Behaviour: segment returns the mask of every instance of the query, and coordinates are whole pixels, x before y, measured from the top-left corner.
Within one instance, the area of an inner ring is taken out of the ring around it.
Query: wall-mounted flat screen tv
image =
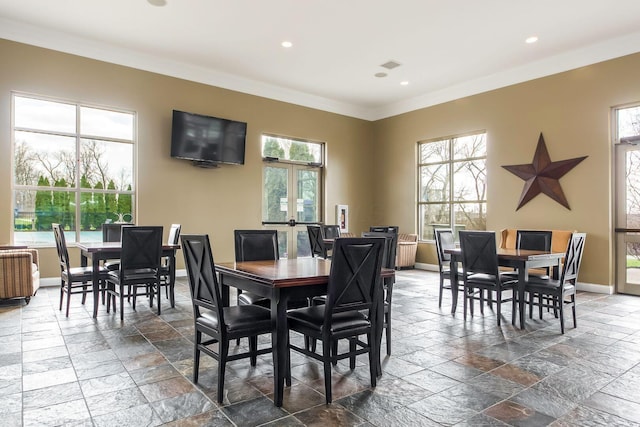
[[[171,157],[190,160],[194,161],[195,166],[214,166],[219,163],[238,164],[244,164],[247,123],[175,110],[173,110],[171,148]]]

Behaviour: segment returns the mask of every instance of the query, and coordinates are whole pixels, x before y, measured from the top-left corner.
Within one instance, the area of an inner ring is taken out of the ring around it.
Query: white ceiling
[[[165,7],[154,6],[143,0],[0,0],[0,37],[39,46],[364,119],[375,120],[516,83],[640,51],[640,0],[168,0]],[[403,65],[388,71],[379,66],[391,59]],[[524,40],[533,35],[540,37],[536,44],[525,44]],[[292,41],[293,47],[285,50],[280,44],[284,40]],[[387,78],[373,77],[377,72],[388,72]],[[402,80],[410,81],[406,87],[399,84]]]

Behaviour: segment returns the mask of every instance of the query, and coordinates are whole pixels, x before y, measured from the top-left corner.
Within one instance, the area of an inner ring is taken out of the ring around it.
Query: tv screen
[[[244,164],[246,133],[247,123],[174,110],[172,124],[171,157],[186,159],[207,164],[225,163],[236,164]]]

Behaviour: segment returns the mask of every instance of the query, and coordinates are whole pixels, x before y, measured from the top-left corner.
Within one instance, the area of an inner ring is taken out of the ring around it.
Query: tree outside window
[[[13,127],[14,153],[14,242],[18,244],[50,244],[54,242],[51,223],[60,223],[67,232],[67,241],[101,241],[101,225],[106,222],[132,222],[134,218],[133,163],[135,113],[98,108],[81,104],[46,99],[17,94],[13,96],[14,122]]]
[[[438,228],[452,228],[456,234],[460,230],[486,230],[486,132],[443,139],[422,142],[418,143],[418,186],[419,192],[418,203],[419,233],[421,240],[433,240],[434,230]]]

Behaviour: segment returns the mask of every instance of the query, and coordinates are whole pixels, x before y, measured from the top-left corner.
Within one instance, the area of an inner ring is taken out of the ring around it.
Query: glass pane
[[[472,135],[456,138],[453,141],[454,159],[463,159],[481,157],[486,157],[486,133]]]
[[[436,163],[450,160],[449,159],[449,140],[441,140],[443,141],[438,141],[423,143],[420,144],[419,149],[419,164]]]
[[[134,122],[134,115],[130,113],[125,113],[101,109],[85,107],[80,107],[80,133],[83,135],[98,136],[121,139],[133,140]]]
[[[268,136],[264,135],[262,139],[262,153],[263,157],[273,157],[282,160],[300,161],[306,163],[322,163],[322,144],[304,141],[294,140],[280,137]]]
[[[113,222],[134,222],[133,207],[133,195],[128,193],[114,193],[88,192],[82,191],[80,194],[80,231],[100,231],[103,224],[108,221]],[[101,241],[102,235],[97,241]]]
[[[279,254],[280,258],[285,259],[289,258],[288,257],[288,231],[278,231],[278,242]]]
[[[486,177],[485,160],[477,160],[468,162],[459,162],[453,163],[454,170],[453,177],[453,186],[454,190],[453,199],[459,201],[477,201],[486,199]]]
[[[636,242],[627,242],[627,246],[626,279],[626,283],[640,285],[640,243]]]
[[[626,228],[640,228],[640,151],[634,150],[626,152],[626,213]]]
[[[288,171],[286,168],[274,167],[269,166],[264,169],[263,213],[263,221],[278,222],[283,222],[288,220]]]
[[[640,106],[628,108],[618,110],[618,135],[620,138],[638,135],[640,135]]]
[[[76,129],[76,109],[75,105],[17,96],[14,98],[15,104],[15,125],[16,127],[57,132],[74,133]]]
[[[65,236],[68,242],[75,242],[75,217],[76,205],[73,192],[67,191],[56,191],[44,190],[19,190],[14,192],[15,203],[14,214],[14,240],[16,244],[55,244],[51,223],[61,223],[66,231]]]
[[[307,230],[299,230],[297,233],[297,255],[300,259],[300,257],[311,257],[311,252],[308,234]]]
[[[425,202],[444,201],[448,201],[449,197],[449,187],[448,182],[449,178],[449,164],[435,164],[437,165],[424,166],[420,167],[420,186],[419,191],[420,197],[420,201]]]
[[[455,230],[456,234],[460,230],[486,230],[486,203],[460,203],[454,205]]]
[[[16,185],[31,185],[46,186],[75,187],[76,160],[75,149],[75,138],[37,133],[16,131],[15,136],[16,141],[14,175]]]
[[[133,144],[111,142],[89,139],[81,139],[80,146],[80,158],[81,188],[104,188],[122,190],[131,190],[133,186]]]
[[[300,222],[315,222],[319,221],[318,215],[319,207],[319,193],[318,189],[319,179],[319,174],[317,170],[297,170],[297,193],[296,220]]]
[[[420,240],[434,240],[434,229],[439,228],[449,228],[450,224],[449,220],[450,216],[450,204],[430,204],[426,205],[420,205],[420,214],[421,228],[420,226],[421,233]]]

